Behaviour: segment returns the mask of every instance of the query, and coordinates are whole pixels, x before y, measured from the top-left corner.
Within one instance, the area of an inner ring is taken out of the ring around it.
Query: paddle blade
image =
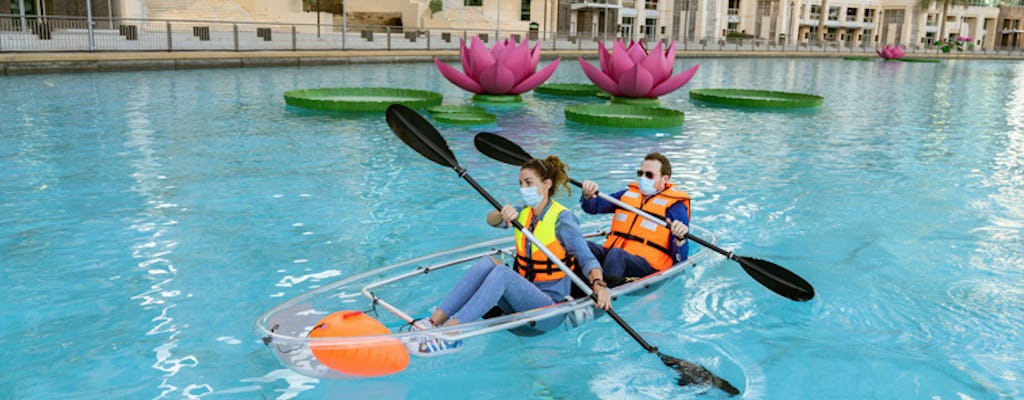
[[[505,138],[495,134],[487,132],[481,132],[476,135],[474,139],[474,143],[477,149],[483,154],[495,160],[509,164],[520,166],[532,158],[528,153],[519,146]]]
[[[765,260],[739,256],[737,256],[733,259],[738,262],[749,275],[764,286],[782,296],[797,301],[807,301],[813,298],[815,294],[813,287],[804,279],[792,272],[778,265]]]
[[[386,119],[390,128],[402,141],[425,157],[436,163],[453,168],[458,168],[458,164],[454,155],[441,135],[429,122],[409,107],[399,104],[393,104],[386,109]]]
[[[702,366],[689,361],[680,359],[657,352],[664,364],[676,370],[680,375],[678,382],[679,386],[697,385],[704,385],[713,386],[722,390],[730,395],[736,395],[741,394],[739,390],[727,381],[715,375]]]

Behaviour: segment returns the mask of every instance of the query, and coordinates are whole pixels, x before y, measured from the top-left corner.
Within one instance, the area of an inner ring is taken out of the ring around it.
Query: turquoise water
[[[0,316],[0,397],[18,399],[338,398],[413,399],[459,398],[656,399],[721,396],[674,385],[674,374],[634,343],[611,320],[600,320],[576,330],[527,339],[497,333],[502,351],[432,372],[362,381],[316,381],[287,371],[252,331],[254,318],[280,302],[336,279],[427,252],[509,234],[484,227],[487,203],[451,171],[419,157],[392,135],[379,114],[322,114],[285,107],[282,92],[299,88],[376,85],[441,91],[449,103],[467,103],[470,96],[443,80],[432,64],[406,64],[24,76],[0,78],[0,255],[5,301]],[[761,287],[734,264],[717,257],[619,312],[661,352],[702,363],[743,390],[745,398],[991,399],[1024,397],[1024,315],[1024,63],[1005,61],[945,61],[939,64],[763,59],[680,59],[676,70],[702,63],[692,82],[661,100],[687,113],[684,126],[666,130],[617,130],[566,123],[561,108],[581,101],[527,94],[525,107],[496,109],[498,124],[485,127],[439,126],[463,166],[502,202],[518,198],[515,170],[477,154],[470,139],[479,129],[501,132],[536,155],[555,153],[571,164],[573,177],[595,179],[610,191],[628,182],[644,152],[664,151],[674,163],[674,180],[694,196],[694,221],[716,233],[723,246],[785,266],[813,283],[819,296],[809,303],[793,303]],[[819,110],[777,112],[713,107],[688,101],[687,90],[714,87],[754,88],[821,94],[827,99]],[[575,60],[566,59],[550,82],[586,82]]]

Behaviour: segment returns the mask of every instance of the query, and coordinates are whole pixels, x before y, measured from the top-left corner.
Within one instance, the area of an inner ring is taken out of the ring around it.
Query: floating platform
[[[776,108],[800,108],[819,107],[823,102],[823,97],[815,95],[798,93],[762,90],[744,89],[694,89],[689,92],[690,99],[711,103],[738,106]]]
[[[421,90],[394,88],[372,87],[343,87],[341,88],[324,88],[304,89],[289,91],[284,93],[286,104],[294,106],[312,109],[334,111],[359,111],[363,112],[384,111],[389,106],[396,103],[405,105],[411,108],[422,108],[440,104],[444,97],[439,93]]]
[[[918,58],[902,58],[898,60],[901,61],[906,62],[927,63],[940,63],[941,61],[940,59]]]
[[[427,111],[430,112],[434,120],[442,123],[472,125],[491,124],[495,123],[497,119],[495,114],[488,113],[484,108],[475,106],[465,105],[439,105],[435,106],[427,107]]]
[[[573,97],[595,97],[604,92],[598,87],[592,84],[572,83],[553,83],[541,85],[535,88],[534,92],[547,95]]]
[[[582,104],[565,106],[565,115],[568,120],[575,122],[592,125],[628,128],[664,128],[680,126],[684,120],[684,112],[667,108],[624,104]]]

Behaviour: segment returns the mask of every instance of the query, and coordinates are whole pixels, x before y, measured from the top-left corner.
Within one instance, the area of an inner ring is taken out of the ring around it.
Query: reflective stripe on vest
[[[513,266],[515,270],[530,281],[550,281],[564,278],[565,274],[554,263],[550,262],[545,254],[533,244],[517,229],[515,233],[515,238],[517,255]],[[566,252],[556,237],[555,230],[559,214],[567,209],[558,202],[552,201],[550,206],[535,226],[531,226],[533,211],[532,207],[525,207],[519,214],[518,221],[525,227],[556,256],[571,269],[575,269],[575,258],[567,256]],[[527,256],[527,245],[531,246],[528,258]]]
[[[630,253],[645,258],[654,270],[663,270],[670,267],[674,264],[674,255],[669,253],[669,245],[671,238],[671,229],[637,215],[630,211],[619,208],[615,212],[609,234],[604,244],[604,248],[621,248]],[[682,202],[685,206],[688,218],[690,214],[690,196],[684,192],[676,189],[672,184],[667,184],[664,190],[644,201],[636,183],[632,183],[619,199],[624,203],[658,217],[664,219],[668,208],[678,202]]]

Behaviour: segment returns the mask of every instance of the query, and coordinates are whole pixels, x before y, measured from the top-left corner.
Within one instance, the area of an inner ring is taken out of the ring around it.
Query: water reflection
[[[189,354],[176,354],[178,345],[176,337],[184,327],[176,324],[173,315],[177,304],[172,302],[182,291],[174,288],[175,278],[178,272],[171,259],[178,242],[165,238],[177,222],[166,215],[178,206],[165,201],[165,193],[168,189],[161,172],[164,168],[156,155],[153,125],[148,116],[150,105],[150,86],[141,84],[128,93],[128,100],[125,106],[125,116],[127,127],[125,146],[131,151],[129,164],[133,167],[132,179],[137,183],[130,189],[140,195],[147,207],[132,224],[130,228],[148,237],[132,247],[132,257],[139,261],[137,266],[153,282],[146,291],[131,297],[144,310],[155,310],[159,313],[151,319],[155,324],[146,332],[146,336],[158,336],[160,343],[154,350],[156,360],[152,367],[162,373],[163,379],[159,386],[161,393],[155,398],[166,398],[179,388],[167,382],[183,368],[195,368],[199,363],[197,356]]]

